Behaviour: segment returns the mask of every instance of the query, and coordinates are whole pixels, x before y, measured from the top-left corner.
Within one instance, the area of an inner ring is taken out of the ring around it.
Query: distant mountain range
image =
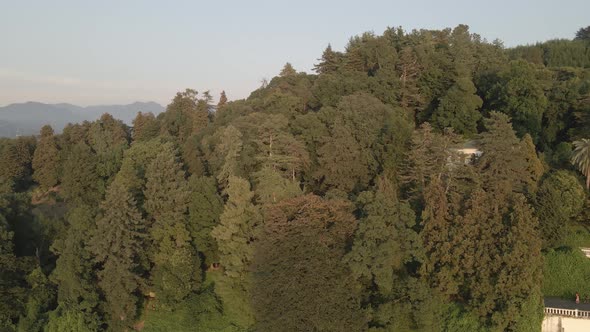
[[[83,107],[65,103],[59,104],[47,104],[36,102],[21,103],[13,104],[4,107],[0,107],[0,137],[12,137],[38,134],[41,127],[46,124],[50,124],[56,133],[60,133],[68,123],[79,123],[85,120],[93,121],[99,118],[102,114],[107,113],[120,120],[130,125],[138,112],[151,112],[156,115],[164,111],[164,107],[157,103],[153,102],[137,102],[126,105],[102,105]]]

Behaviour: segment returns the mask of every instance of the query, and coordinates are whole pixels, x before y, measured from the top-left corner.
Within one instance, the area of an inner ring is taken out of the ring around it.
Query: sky
[[[572,38],[579,28],[590,25],[590,0],[496,0],[480,1],[472,0],[340,1],[303,0],[293,1],[226,1],[75,0],[0,0],[0,106],[18,102],[35,101],[51,103],[65,102],[82,105],[131,103],[137,101],[154,101],[166,106],[177,91],[191,88],[201,91],[210,90],[215,97],[224,89],[230,100],[245,98],[260,85],[261,79],[276,76],[286,62],[290,62],[296,70],[310,72],[328,43],[336,50],[343,50],[350,37],[368,31],[380,34],[388,27],[402,27],[406,30],[419,29],[441,29],[462,24],[470,25],[470,31],[490,40],[501,39],[507,47],[558,38]]]

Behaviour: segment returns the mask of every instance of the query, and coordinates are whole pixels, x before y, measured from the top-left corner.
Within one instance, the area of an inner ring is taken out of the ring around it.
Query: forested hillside
[[[498,40],[490,44],[461,24],[453,29],[410,31],[390,27],[381,35],[366,33],[352,38],[343,52],[326,47],[312,74],[300,72],[287,63],[279,74],[244,100],[228,101],[224,92],[216,104],[208,94],[188,89],[177,94],[162,114],[138,113],[131,127],[105,113],[98,121],[67,125],[60,135],[46,125],[39,136],[0,139],[0,331],[368,331],[539,331],[543,315],[543,296],[590,296],[590,288],[583,279],[590,266],[577,247],[590,245],[590,27],[581,29],[574,39],[506,49]],[[466,156],[460,151],[467,144],[480,152]]]

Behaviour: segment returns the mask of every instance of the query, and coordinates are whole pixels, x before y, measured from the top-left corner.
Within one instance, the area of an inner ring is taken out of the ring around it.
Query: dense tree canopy
[[[575,40],[557,40],[506,49],[500,41],[488,42],[461,24],[453,29],[404,31],[401,27],[386,29],[381,35],[371,32],[352,37],[342,51],[326,46],[311,74],[298,71],[289,63],[246,99],[230,101],[223,91],[216,106],[210,93],[187,89],[176,94],[161,115],[139,112],[130,127],[106,113],[95,121],[67,125],[61,134],[44,125],[39,136],[0,139],[0,331],[8,331],[304,331],[478,331],[537,331],[541,328],[543,296],[556,294],[540,283],[544,273],[554,285],[557,258],[590,246],[590,145],[590,52],[587,27],[578,30]]]

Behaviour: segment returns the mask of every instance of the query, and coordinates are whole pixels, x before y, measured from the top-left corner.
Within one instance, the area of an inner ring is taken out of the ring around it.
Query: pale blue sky
[[[572,38],[579,28],[590,25],[590,0],[519,0],[375,1],[308,1],[231,1],[63,0],[0,0],[0,105],[23,101],[68,102],[82,105],[154,101],[166,105],[177,91],[189,87],[202,91],[210,90],[216,95],[224,88],[230,99],[244,98],[259,85],[262,78],[270,78],[278,73],[285,62],[291,62],[298,71],[309,71],[329,42],[336,49],[342,50],[351,36],[368,30],[380,34],[389,26],[401,26],[407,30],[423,28],[441,29],[462,23],[470,26],[472,31],[490,40],[499,38],[508,46],[557,38]]]

